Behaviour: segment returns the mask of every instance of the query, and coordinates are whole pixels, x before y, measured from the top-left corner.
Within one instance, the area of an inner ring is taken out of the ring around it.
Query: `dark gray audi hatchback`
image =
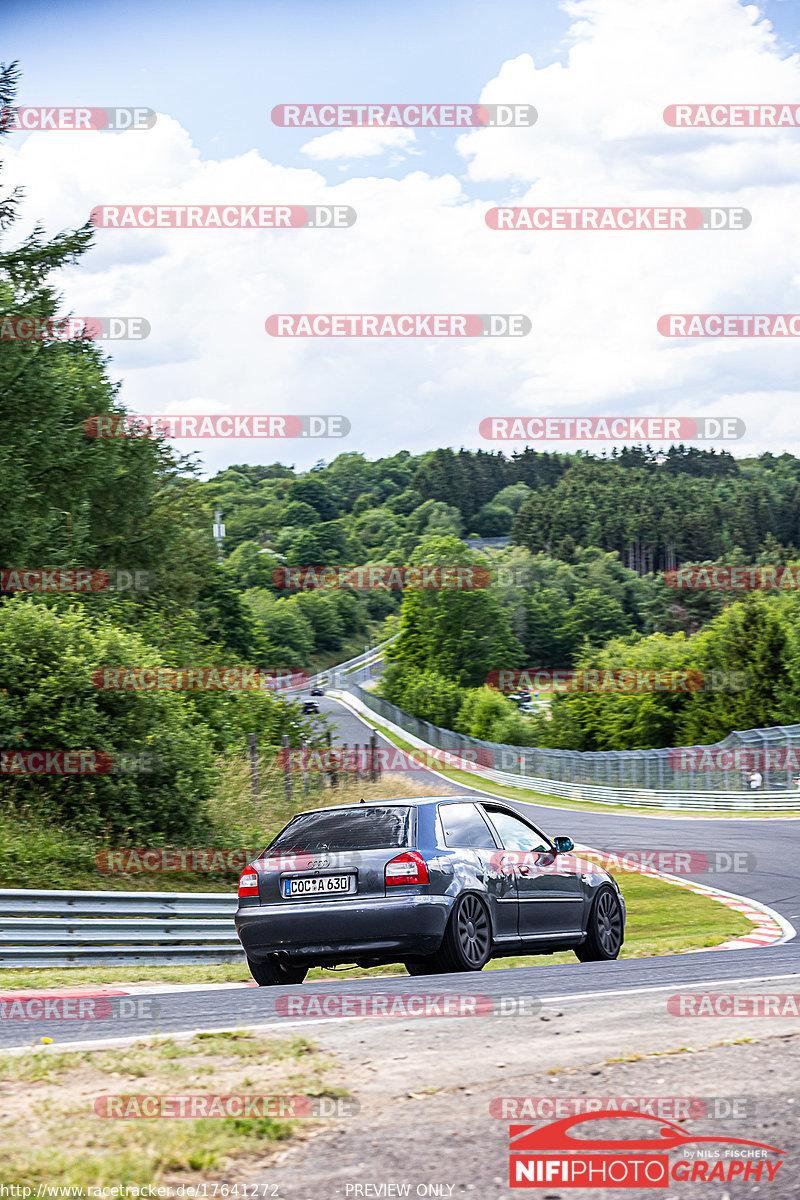
[[[623,944],[626,910],[617,882],[602,868],[574,854],[570,837],[550,838],[516,810],[500,801],[436,797],[395,799],[320,809],[297,814],[240,877],[236,928],[254,978],[260,985],[302,983],[310,967],[352,963],[367,967],[402,961],[411,975],[481,970],[490,957],[574,950],[580,961],[616,959]]]

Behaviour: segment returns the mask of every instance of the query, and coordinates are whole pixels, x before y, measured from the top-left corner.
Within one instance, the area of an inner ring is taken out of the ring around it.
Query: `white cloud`
[[[417,137],[412,129],[393,127],[354,127],[339,130],[316,137],[301,147],[301,152],[316,161],[340,159],[357,159],[381,155],[390,150],[397,152],[412,152]]]
[[[540,116],[533,129],[479,129],[456,139],[465,163],[465,179],[413,170],[398,180],[366,175],[330,186],[315,168],[285,168],[253,152],[225,160],[203,160],[178,122],[162,116],[153,131],[122,135],[36,134],[11,145],[4,179],[25,184],[25,220],[42,219],[50,232],[80,224],[96,203],[333,203],[353,205],[359,218],[350,230],[100,231],[85,266],[64,275],[67,307],[80,314],[146,316],[153,328],[149,340],[112,351],[124,401],[138,412],[194,412],[200,395],[206,412],[345,413],[353,435],[343,442],[197,443],[210,470],[230,462],[282,460],[307,465],[343,450],[361,449],[372,455],[449,444],[479,446],[478,423],[485,415],[720,415],[742,417],[750,430],[738,454],[786,445],[800,452],[791,406],[796,400],[796,343],[753,340],[668,341],[656,332],[656,319],[665,312],[800,312],[800,246],[793,235],[800,204],[797,130],[678,130],[663,125],[662,109],[672,102],[800,101],[798,58],[782,58],[767,24],[732,0],[582,0],[567,7],[575,21],[567,63],[537,67],[526,52],[506,63],[481,94],[483,102],[533,102]],[[513,195],[515,204],[735,204],[750,208],[754,223],[743,232],[495,232],[485,227],[484,212]],[[534,326],[528,338],[455,340],[277,339],[266,336],[263,320],[273,312],[527,312]],[[369,145],[396,150],[413,145],[412,131],[352,129],[322,136],[304,147],[310,158],[365,157]],[[496,185],[494,201],[470,197],[472,183]]]

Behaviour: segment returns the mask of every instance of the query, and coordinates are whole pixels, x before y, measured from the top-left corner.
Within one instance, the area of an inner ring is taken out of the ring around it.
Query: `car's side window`
[[[446,846],[452,848],[477,849],[496,848],[495,838],[480,811],[474,803],[439,804],[438,810]]]
[[[549,852],[552,848],[543,836],[519,819],[501,810],[486,808],[489,816],[502,841],[503,847],[509,850]]]

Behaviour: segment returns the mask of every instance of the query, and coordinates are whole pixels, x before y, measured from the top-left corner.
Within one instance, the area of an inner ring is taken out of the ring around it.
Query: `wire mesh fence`
[[[662,791],[754,792],[765,791],[800,791],[800,724],[732,732],[727,738],[712,745],[650,749],[588,752],[499,744],[450,731],[414,717],[343,676],[335,676],[334,686],[351,691],[365,706],[407,732],[444,751],[490,765],[499,770],[560,781],[628,789],[635,788]]]

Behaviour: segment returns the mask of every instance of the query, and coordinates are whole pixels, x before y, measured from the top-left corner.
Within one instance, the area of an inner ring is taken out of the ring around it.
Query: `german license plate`
[[[354,891],[354,876],[350,874],[337,874],[331,875],[308,877],[298,877],[283,880],[283,898],[311,895],[336,895],[347,894]]]

